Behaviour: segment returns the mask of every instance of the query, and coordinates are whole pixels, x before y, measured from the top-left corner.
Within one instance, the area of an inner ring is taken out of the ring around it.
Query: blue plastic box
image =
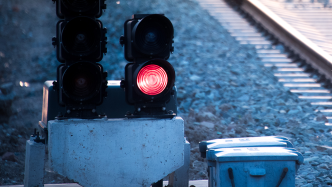
[[[211,149],[207,151],[207,158],[209,169],[209,187],[274,187],[279,185],[279,187],[295,187],[295,174],[299,167],[303,162],[303,156],[293,148],[281,147],[235,147],[231,148]]]

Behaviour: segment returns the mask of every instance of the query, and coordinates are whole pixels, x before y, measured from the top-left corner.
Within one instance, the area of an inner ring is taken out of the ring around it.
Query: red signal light
[[[146,66],[145,66],[138,72],[137,79],[137,85],[138,87],[144,94],[149,95],[157,95],[164,91],[168,83],[168,77],[166,72],[162,67],[155,64],[150,64]]]

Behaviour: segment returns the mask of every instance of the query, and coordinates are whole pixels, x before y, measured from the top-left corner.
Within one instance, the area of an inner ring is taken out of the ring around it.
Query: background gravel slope
[[[180,1],[172,0],[156,0],[152,1],[122,0],[119,4],[113,0],[106,0],[107,8],[101,19],[104,25],[108,30],[108,53],[101,62],[109,74],[108,79],[120,79],[124,77],[124,69],[126,62],[123,56],[123,49],[118,41],[123,32],[123,22],[135,13],[164,13],[173,23],[175,30],[175,51],[169,60],[173,65],[176,71],[176,84],[178,89],[179,115],[185,119],[185,135],[191,143],[191,162],[190,179],[207,179],[206,165],[199,155],[198,142],[205,139],[233,137],[275,135],[282,135],[290,138],[298,150],[306,156],[306,164],[301,166],[296,182],[298,186],[321,186],[332,184],[330,168],[330,164],[332,151],[320,145],[331,145],[331,129],[324,126],[324,115],[314,113],[315,108],[308,103],[301,101],[282,86],[272,74],[272,68],[265,68],[260,61],[253,46],[240,44],[228,34],[226,30],[193,0]],[[57,19],[52,1],[38,0],[31,1],[17,0],[0,0],[0,150],[3,160],[0,160],[0,184],[23,184],[25,142],[41,118],[42,94],[42,85],[45,80],[52,80],[56,78],[56,67],[60,64],[55,58],[55,50],[51,44],[51,39],[55,34],[55,27]],[[54,183],[69,182],[71,181],[46,169],[45,183]],[[20,81],[29,83],[29,87],[20,87]]]

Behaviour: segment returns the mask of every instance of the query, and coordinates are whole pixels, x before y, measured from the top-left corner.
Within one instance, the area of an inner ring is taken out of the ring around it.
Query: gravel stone
[[[15,162],[16,161],[17,161],[16,157],[15,157],[14,153],[10,152],[5,152],[7,153],[3,154],[1,158],[2,158],[2,160]]]
[[[207,122],[204,121],[200,123],[201,125],[209,128],[214,128],[215,125],[213,124],[215,123]]]

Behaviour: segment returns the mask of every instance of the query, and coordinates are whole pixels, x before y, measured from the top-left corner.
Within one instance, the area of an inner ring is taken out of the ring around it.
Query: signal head
[[[171,91],[173,88],[175,80],[175,72],[173,66],[168,62],[162,59],[154,59],[143,63],[138,64],[136,63],[131,63],[127,64],[126,69],[126,79],[125,77],[126,85],[126,96],[128,104],[147,103],[159,103],[157,102],[165,103],[169,101]]]
[[[97,50],[97,46],[99,45],[101,36],[101,29],[99,23],[94,20],[91,19],[86,17],[78,17],[73,19],[69,22],[66,25],[63,29],[62,34],[62,44],[64,48],[68,53],[73,55],[80,56],[84,55],[85,56]]]
[[[76,63],[71,66],[68,67],[64,72],[62,77],[63,87],[63,91],[66,96],[76,101],[82,102],[90,99],[95,96],[100,92],[99,89],[102,83],[102,72],[100,71],[100,67],[99,67],[94,64],[86,62],[82,62],[80,63]]]
[[[121,43],[125,45],[125,59],[131,62],[145,61],[149,59],[158,58],[166,60],[169,58],[170,54],[173,50],[172,46],[174,35],[174,29],[172,24],[168,18],[161,14],[135,14],[132,19],[127,20],[124,25],[125,35],[120,39]]]
[[[157,95],[164,91],[167,85],[168,81],[168,77],[166,72],[161,66],[154,64],[150,64],[145,66],[140,69],[137,75],[136,84],[140,91],[147,95]]]
[[[71,61],[78,61],[84,58],[84,60],[100,62],[103,57],[103,53],[106,53],[106,39],[105,35],[107,31],[102,28],[102,23],[98,20],[93,19],[88,17],[84,17],[80,16],[67,21],[62,20],[58,22],[57,27],[57,40],[59,41],[54,44],[57,46],[57,57],[60,62]]]
[[[169,43],[172,41],[174,33],[173,26],[169,19],[164,16],[156,14],[157,15],[151,15],[144,17],[140,22],[136,23],[132,33],[133,41],[135,48],[143,54],[151,56],[156,55],[168,49],[169,51]]]
[[[77,62],[73,64],[68,66],[60,65],[58,71],[58,79],[60,91],[59,99],[60,104],[65,105],[79,105],[83,106],[89,104],[98,105],[102,103],[104,93],[107,86],[106,76],[101,65],[96,63],[88,62]]]

